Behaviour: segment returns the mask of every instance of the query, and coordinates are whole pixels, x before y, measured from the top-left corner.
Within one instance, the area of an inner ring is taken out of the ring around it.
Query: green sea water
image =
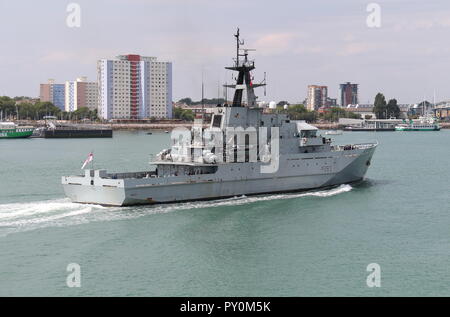
[[[89,152],[94,151],[94,167],[117,171],[135,171],[148,169],[149,154],[158,152],[169,145],[169,134],[155,132],[151,135],[141,132],[115,132],[113,139],[46,139],[0,140],[0,296],[227,296],[450,296],[450,206],[449,187],[450,130],[437,132],[388,132],[380,133],[350,132],[332,138],[340,144],[378,140],[379,144],[365,181],[330,189],[292,194],[243,197],[205,202],[119,208],[74,204],[65,198],[60,183],[60,176],[80,173],[80,167]],[[81,267],[81,288],[71,288],[66,285],[67,265],[75,262]],[[378,263],[381,270],[381,287],[368,287],[366,283],[369,263]]]

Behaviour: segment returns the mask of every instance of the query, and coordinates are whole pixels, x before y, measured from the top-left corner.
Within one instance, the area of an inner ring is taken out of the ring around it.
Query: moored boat
[[[341,130],[329,130],[325,132],[325,135],[342,135],[343,133],[343,131]]]
[[[37,128],[33,134],[33,137],[42,138],[113,138],[113,132],[112,128],[108,127],[97,126],[91,125],[63,125],[59,124],[55,121],[47,121],[45,127],[41,127]]]
[[[12,122],[0,122],[0,139],[8,139],[27,138],[31,136],[34,130],[34,128],[33,127],[25,126],[19,126],[16,124]]]
[[[410,120],[409,124],[408,124],[404,121],[405,123],[397,125],[395,128],[396,131],[438,131],[441,129],[438,122],[433,118],[431,117],[421,117],[418,122],[414,122],[414,120]]]

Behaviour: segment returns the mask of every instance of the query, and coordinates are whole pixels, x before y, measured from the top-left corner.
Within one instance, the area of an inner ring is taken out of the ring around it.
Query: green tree
[[[289,104],[289,102],[285,101],[279,101],[277,104],[277,106],[283,106],[287,104],[288,106]]]
[[[175,107],[173,111],[173,115],[175,119],[178,119],[186,121],[193,121],[195,117],[194,113],[189,109],[184,109],[180,107]]]
[[[30,119],[28,120],[34,119],[35,115],[35,107],[33,104],[29,103],[23,103],[19,105],[18,104],[19,118],[22,119]]]
[[[333,122],[337,122],[340,118],[347,118],[352,117],[356,114],[350,112],[344,111],[346,110],[340,107],[332,107],[327,110],[327,111],[320,115],[321,118],[327,121]],[[359,115],[355,115],[358,116],[359,118]]]
[[[173,110],[173,117],[176,119],[181,119],[181,114],[183,111],[184,110],[180,107],[175,107]]]
[[[181,115],[181,119],[185,121],[194,121],[195,116],[192,110],[188,109],[187,110],[183,110],[182,114]]]
[[[73,112],[73,116],[79,120],[83,119],[90,118],[91,112],[88,107],[81,107],[79,108]]]
[[[395,99],[390,99],[386,107],[386,111],[387,115],[388,118],[392,117],[399,118],[400,116],[400,109],[397,103],[397,100]]]
[[[385,97],[382,93],[378,93],[375,98],[373,111],[378,119],[385,119],[387,115],[387,106]]]
[[[0,111],[2,111],[4,117],[12,115],[16,115],[16,111],[15,102],[14,100],[7,96],[1,96],[0,99]]]
[[[304,120],[309,122],[313,122],[317,120],[318,115],[317,112],[313,111],[309,111],[305,108],[303,104],[299,104],[289,105],[288,110],[283,110],[284,102],[283,105],[278,107],[278,108],[280,112],[284,112],[288,114],[289,118],[293,120]]]
[[[35,112],[38,120],[39,119],[43,119],[44,116],[54,116],[58,117],[62,110],[55,106],[50,102],[37,102],[34,106]]]
[[[192,105],[201,105],[203,102],[203,104],[214,105],[223,104],[225,103],[225,99],[221,98],[214,98],[210,99],[204,98],[203,101],[201,100],[193,102],[192,101]]]
[[[180,103],[184,103],[188,105],[191,105],[193,102],[191,98],[187,97],[185,98],[183,98],[178,101]]]

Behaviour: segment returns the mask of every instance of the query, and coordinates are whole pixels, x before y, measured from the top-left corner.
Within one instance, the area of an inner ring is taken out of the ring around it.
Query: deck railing
[[[372,148],[378,145],[378,142],[374,142],[376,143],[364,143],[345,145],[336,145],[332,146],[332,150],[335,151],[342,151],[358,149],[367,149]]]
[[[108,173],[106,178],[113,179],[121,179],[138,178],[136,179],[143,178],[156,177],[156,172],[154,171],[146,171],[144,172],[140,172],[120,173]]]

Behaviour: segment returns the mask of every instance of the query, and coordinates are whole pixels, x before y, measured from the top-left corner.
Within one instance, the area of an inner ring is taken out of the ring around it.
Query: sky
[[[103,58],[113,58],[118,55],[131,53],[156,57],[160,60],[173,62],[173,101],[186,97],[201,99],[201,84],[203,76],[207,98],[214,98],[223,93],[218,88],[219,84],[232,81],[232,74],[223,67],[230,65],[235,54],[235,43],[233,35],[239,26],[246,47],[256,49],[250,53],[255,62],[255,82],[261,81],[265,71],[268,75],[266,97],[261,87],[258,92],[259,100],[301,102],[306,96],[307,84],[328,85],[330,98],[338,98],[339,84],[348,81],[359,84],[360,103],[373,102],[376,92],[382,92],[387,99],[396,98],[399,103],[416,103],[424,99],[440,101],[450,99],[450,0],[398,0],[374,1],[380,8],[380,27],[369,27],[367,6],[373,1],[351,0],[277,0],[85,0],[66,1],[62,0],[0,0],[0,95],[38,97],[40,84],[52,78],[61,83],[83,76],[96,81],[96,60]],[[66,21],[68,14],[67,5],[73,2],[79,4],[81,9],[80,27],[68,27]]]

